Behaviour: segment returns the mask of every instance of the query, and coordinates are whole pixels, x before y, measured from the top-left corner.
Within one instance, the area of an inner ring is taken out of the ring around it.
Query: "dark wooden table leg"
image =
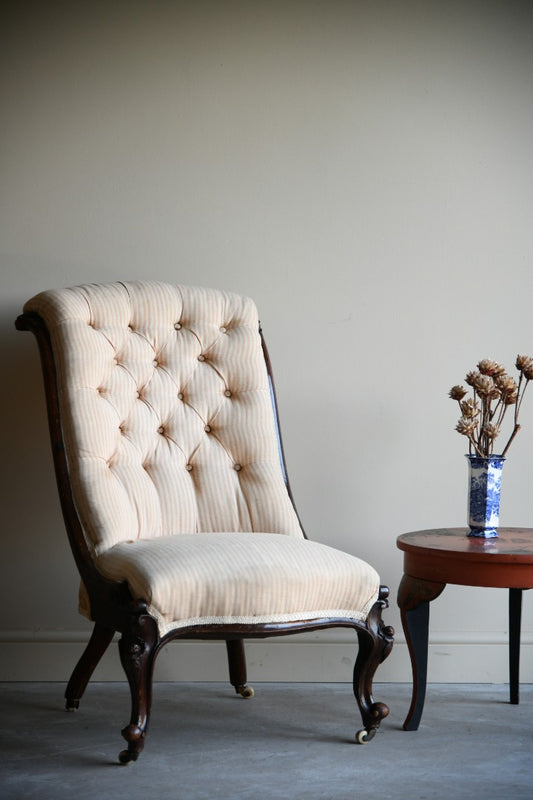
[[[404,574],[398,592],[398,604],[400,608],[403,629],[410,654],[413,678],[413,690],[411,704],[402,728],[407,731],[414,731],[418,729],[424,705],[426,689],[429,633],[429,602],[439,596],[445,587],[445,583],[439,583],[418,579]]]
[[[510,704],[519,704],[519,672],[520,650],[521,624],[522,598],[522,589],[511,588],[509,591],[509,648]]]

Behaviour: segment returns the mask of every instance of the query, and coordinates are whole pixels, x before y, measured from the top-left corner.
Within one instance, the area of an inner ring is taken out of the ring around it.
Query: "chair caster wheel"
[[[368,731],[365,729],[361,729],[356,733],[355,738],[356,743],[361,745],[365,744],[369,742],[373,739],[376,734],[376,729],[371,729]]]
[[[79,700],[77,699],[70,699],[72,700],[67,699],[65,705],[65,710],[69,712],[73,712],[79,709]]]
[[[119,753],[118,759],[120,763],[124,765],[128,765],[136,761],[138,757],[138,753],[133,753],[128,750],[124,750]]]
[[[251,698],[253,697],[255,693],[253,687],[245,685],[237,688],[237,693],[241,695],[242,697],[246,699]]]

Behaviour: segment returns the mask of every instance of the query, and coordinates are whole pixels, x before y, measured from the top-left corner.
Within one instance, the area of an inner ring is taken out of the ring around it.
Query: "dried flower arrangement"
[[[514,427],[500,457],[505,456],[520,427],[518,418],[525,391],[529,382],[533,377],[533,357],[518,355],[515,366],[519,372],[518,382],[508,374],[502,365],[490,359],[483,359],[478,363],[477,368],[466,375],[465,381],[472,389],[472,397],[465,399],[468,391],[459,385],[453,386],[449,393],[450,398],[459,402],[461,417],[455,429],[469,439],[469,452],[484,458],[493,454],[495,441],[500,433],[502,424],[508,408],[514,405]]]

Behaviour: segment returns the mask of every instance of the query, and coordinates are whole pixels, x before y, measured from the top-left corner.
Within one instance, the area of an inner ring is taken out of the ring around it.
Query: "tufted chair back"
[[[56,359],[63,435],[74,500],[88,545],[95,557],[120,542],[196,532],[267,532],[302,537],[303,534],[284,479],[270,382],[266,367],[256,307],[251,300],[227,292],[148,281],[90,285],[41,293],[25,304],[24,313],[37,313],[47,325]]]

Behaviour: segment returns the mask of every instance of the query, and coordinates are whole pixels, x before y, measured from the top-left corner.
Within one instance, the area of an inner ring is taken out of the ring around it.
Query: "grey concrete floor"
[[[63,711],[61,684],[0,683],[2,706],[2,741],[0,755],[0,797],[84,800],[130,799],[231,800],[263,798],[344,800],[360,798],[367,800],[477,800],[533,798],[533,685],[521,687],[521,705],[509,705],[507,685],[429,685],[421,728],[416,732],[402,732],[401,726],[410,702],[410,686],[399,684],[376,684],[374,696],[390,705],[391,713],[372,743],[359,747],[352,738],[360,723],[349,684],[255,684],[256,697],[245,701],[224,683],[156,683],[150,731],[144,751],[135,765],[118,766],[117,755],[124,744],[119,731],[129,718],[129,699],[126,684],[91,683],[76,714]]]

